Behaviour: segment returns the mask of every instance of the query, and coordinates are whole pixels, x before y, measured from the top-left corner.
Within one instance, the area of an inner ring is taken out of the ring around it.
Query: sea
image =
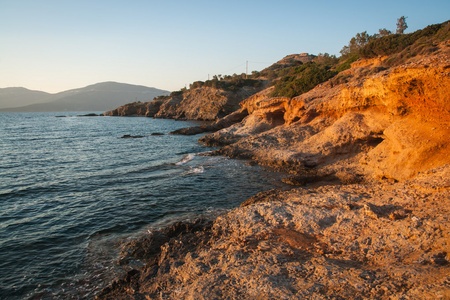
[[[66,112],[62,113],[0,113],[0,299],[89,299],[114,280],[143,262],[135,261],[126,266],[118,264],[120,249],[125,242],[177,221],[216,216],[225,213],[256,193],[275,188],[283,188],[282,175],[244,161],[209,154],[215,149],[198,144],[199,135],[192,136],[170,135],[170,131],[199,124],[194,122],[138,117],[80,117],[86,113]],[[127,134],[136,138],[121,138]]]

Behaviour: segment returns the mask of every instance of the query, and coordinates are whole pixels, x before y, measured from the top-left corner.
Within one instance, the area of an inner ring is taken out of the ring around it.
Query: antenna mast
[[[246,78],[247,80],[248,68],[248,59],[246,62]]]

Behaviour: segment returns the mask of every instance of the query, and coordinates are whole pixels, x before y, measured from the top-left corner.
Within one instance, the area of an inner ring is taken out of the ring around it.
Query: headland
[[[305,62],[297,60],[301,55],[290,56],[265,70],[248,82],[243,78],[218,79],[207,83],[195,83],[190,89],[151,101],[119,108],[105,115],[138,115],[209,120],[214,122],[177,131],[172,134],[189,134],[208,133],[199,140],[207,145],[220,147],[214,154],[249,160],[255,163],[286,172],[285,182],[292,184],[292,189],[285,191],[271,190],[258,194],[244,202],[240,207],[213,220],[199,220],[189,223],[178,223],[124,245],[122,261],[128,257],[146,259],[146,267],[132,271],[103,290],[97,297],[101,299],[409,299],[450,299],[450,26],[447,21],[408,35],[394,34],[374,39],[359,49],[357,59],[349,53],[346,60],[338,62],[323,54]]]

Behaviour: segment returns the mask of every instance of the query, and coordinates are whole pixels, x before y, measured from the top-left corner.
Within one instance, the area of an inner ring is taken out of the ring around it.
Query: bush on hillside
[[[354,54],[354,55],[348,57],[343,60],[335,69],[337,72],[341,72],[350,68],[352,63],[358,60],[359,59],[359,55],[358,54]]]
[[[212,80],[208,80],[204,82],[200,81],[197,81],[190,85],[190,89],[194,89],[204,87],[209,87],[231,91],[234,91],[245,86],[254,87],[256,88],[261,87],[262,83],[260,80],[250,79],[246,79],[245,76],[238,75],[230,78],[224,79],[222,80],[215,76]]]
[[[310,90],[319,84],[326,81],[336,75],[338,72],[331,70],[329,66],[325,66],[312,62],[308,63],[293,69],[279,80],[275,82],[275,86],[274,91],[271,93],[271,97],[295,97],[304,93]]]
[[[393,55],[402,52],[407,48],[415,44],[416,47],[412,47],[410,50],[413,56],[419,54],[418,48],[422,49],[425,47],[432,46],[436,42],[440,42],[436,38],[439,31],[446,28],[441,24],[434,25],[430,25],[422,30],[419,30],[413,33],[405,34],[393,34],[375,39],[371,41],[365,46],[358,51],[361,58],[371,58],[381,56]]]

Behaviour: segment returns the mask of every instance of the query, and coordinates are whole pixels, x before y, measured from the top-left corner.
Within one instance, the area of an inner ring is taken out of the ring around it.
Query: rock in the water
[[[77,117],[93,117],[102,116],[94,113],[89,113],[87,114],[81,115],[77,115]]]
[[[142,138],[145,136],[139,135],[124,135],[120,138],[124,139],[129,138]]]

